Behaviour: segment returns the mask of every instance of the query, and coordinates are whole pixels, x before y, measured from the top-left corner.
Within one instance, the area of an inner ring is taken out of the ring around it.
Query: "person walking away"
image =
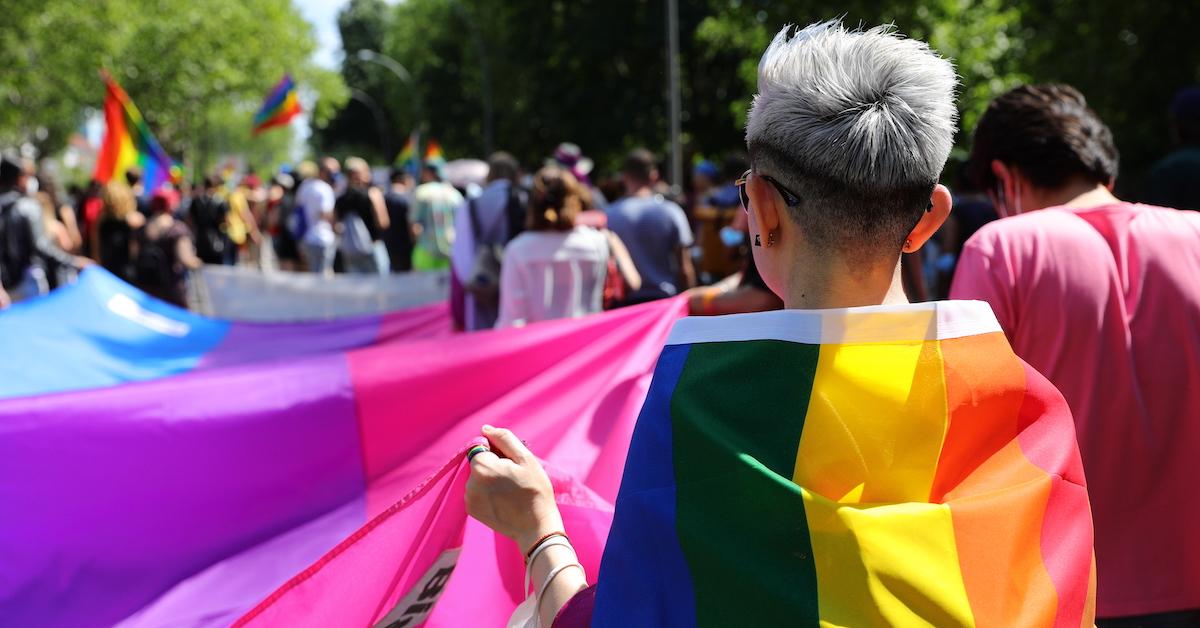
[[[205,264],[225,265],[230,256],[229,252],[233,245],[225,232],[225,220],[229,212],[228,204],[216,194],[222,184],[221,179],[214,174],[206,177],[197,195],[192,199],[187,213],[191,229],[195,235],[197,255]]]
[[[136,210],[136,200],[131,190],[124,182],[111,181],[103,187],[101,195],[102,204],[99,216],[91,234],[94,249],[99,253],[98,261],[106,269],[126,282],[132,282],[131,249],[134,231],[144,224],[145,216]]]
[[[528,433],[533,450],[509,430],[483,426],[489,447],[472,450],[466,493],[467,512],[518,544],[496,538],[496,556],[523,556],[535,593],[508,625],[607,628],[634,626],[1092,626],[1092,521],[1070,410],[1054,387],[1013,353],[988,305],[980,302],[908,303],[901,285],[900,254],[919,250],[950,213],[950,192],[938,182],[957,130],[954,68],[920,41],[899,37],[888,27],[852,32],[836,21],[780,31],[762,57],[746,132],[752,170],[742,183],[754,256],[764,283],[784,300],[784,311],[680,319],[661,353],[630,442],[596,586],[590,587],[569,540],[580,520],[558,510],[554,488],[533,452],[558,442],[555,434]]]
[[[451,247],[455,238],[455,210],[463,204],[464,198],[456,188],[442,180],[439,167],[435,164],[425,164],[421,173],[421,184],[415,189],[413,197],[413,218],[414,232],[417,240],[413,255],[413,269],[418,270],[440,270],[450,267]]]
[[[286,271],[296,271],[299,267],[299,249],[295,238],[288,224],[292,217],[294,206],[294,179],[290,174],[280,173],[273,178],[267,194],[266,207],[265,228],[280,269]]]
[[[500,278],[498,329],[554,319],[578,317],[602,311],[604,282],[610,254],[607,238],[597,229],[575,225],[575,217],[582,210],[585,191],[571,173],[559,166],[547,166],[535,174],[528,208],[526,230],[506,246]]]
[[[653,187],[658,178],[654,155],[645,149],[636,149],[627,156],[622,169],[622,178],[626,193],[625,197],[610,205],[607,211],[609,227],[625,244],[643,281],[639,290],[631,292],[627,299],[629,305],[673,296],[695,285],[695,273],[690,251],[694,243],[692,231],[687,218],[680,206],[654,193]]]
[[[402,169],[393,169],[389,176],[390,185],[383,197],[389,218],[389,227],[384,230],[382,238],[387,249],[392,273],[407,272],[411,270],[414,241],[410,216],[410,197],[412,186],[412,177]]]
[[[260,203],[261,180],[251,172],[239,180],[236,186],[229,193],[227,199],[229,211],[225,221],[227,235],[232,245],[225,263],[236,266],[240,261],[249,260],[252,265],[258,265],[261,260],[261,253],[258,249],[262,242],[260,224],[253,208]]]
[[[529,194],[516,183],[521,169],[516,159],[506,152],[497,152],[489,157],[486,185],[478,197],[469,199],[457,210],[455,217],[455,238],[452,248],[452,265],[458,280],[464,288],[464,330],[471,331],[495,327],[499,314],[499,283],[503,265],[501,255],[496,255],[526,227]]]
[[[204,264],[196,254],[189,228],[185,223],[175,218],[173,213],[177,204],[177,194],[173,189],[156,190],[150,200],[151,215],[148,222],[137,232],[134,283],[137,287],[150,295],[182,308],[187,308],[186,273],[200,269]]]
[[[381,238],[383,232],[390,224],[383,196],[378,189],[371,185],[371,172],[368,162],[358,157],[346,158],[347,186],[345,192],[335,201],[335,214],[341,227],[340,247],[348,273],[386,275],[390,269],[386,247]]]
[[[311,272],[328,277],[332,277],[336,248],[336,237],[334,226],[336,219],[334,211],[336,199],[332,185],[340,168],[339,162],[331,157],[326,157],[321,160],[319,171],[315,177],[302,170],[301,175],[305,177],[297,190],[296,202],[302,212],[304,230],[301,240],[301,252],[308,268]]]
[[[21,164],[8,158],[0,158],[0,309],[13,303],[44,294],[49,290],[46,268],[48,262],[78,270],[92,262],[84,258],[72,256],[57,246],[44,228],[43,210],[36,200],[26,195],[26,174]]]
[[[36,199],[42,209],[42,227],[47,238],[57,249],[73,256],[78,250],[77,242],[72,238],[72,234],[59,218],[59,213],[53,190],[40,184]],[[74,281],[77,273],[73,265],[64,264],[52,257],[42,258],[45,265],[48,285],[51,290]]]
[[[1061,389],[1073,412],[1095,520],[1098,626],[1200,626],[1200,501],[1180,497],[1193,491],[1200,445],[1200,217],[1198,213],[1123,202],[1112,194],[1119,158],[1111,132],[1075,88],[1065,85],[1026,85],[1002,95],[989,105],[974,131],[969,171],[981,188],[990,191],[1000,219],[983,226],[963,247],[951,291],[952,298],[987,300],[1017,354]]]

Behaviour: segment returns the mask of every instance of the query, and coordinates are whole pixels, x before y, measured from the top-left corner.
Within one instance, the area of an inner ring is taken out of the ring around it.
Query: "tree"
[[[400,132],[396,122],[402,121],[396,106],[404,96],[394,77],[385,69],[376,64],[360,60],[357,55],[360,50],[383,51],[386,34],[392,23],[392,12],[384,0],[351,0],[338,14],[338,24],[344,55],[341,71],[341,78],[350,90],[351,98],[326,124],[318,127],[314,134],[314,144],[323,151],[341,156],[355,154],[386,163],[395,155],[384,155],[398,151]]]
[[[254,108],[284,73],[290,72],[317,97],[314,116],[318,121],[331,115],[346,100],[343,84],[309,62],[316,45],[310,28],[289,0],[194,0],[184,3],[171,0],[94,0],[84,3],[67,0],[8,0],[7,25],[0,30],[0,59],[10,69],[0,79],[0,94],[15,106],[0,115],[0,138],[7,143],[33,141],[43,154],[58,150],[83,119],[87,107],[99,109],[105,92],[97,71],[107,67],[129,93],[168,152],[178,157],[185,155],[203,169],[218,151],[280,145],[277,139],[249,141],[248,131]],[[246,126],[247,134],[214,133],[218,129],[237,124]]]

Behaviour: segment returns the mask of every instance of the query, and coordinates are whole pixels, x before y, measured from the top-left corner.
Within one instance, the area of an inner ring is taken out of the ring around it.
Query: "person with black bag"
[[[206,264],[231,264],[237,257],[231,256],[233,245],[226,233],[224,227],[229,208],[228,204],[215,193],[222,184],[221,179],[215,176],[205,177],[203,190],[191,203],[188,218],[196,239],[196,249],[198,257]]]
[[[0,310],[13,302],[43,294],[48,291],[45,268],[49,262],[80,269],[89,264],[89,260],[73,256],[54,244],[43,229],[43,214],[40,203],[24,193],[24,171],[15,161],[5,158],[0,161]]]
[[[466,201],[463,211],[459,211],[456,218],[456,238],[452,252],[453,269],[457,280],[462,284],[465,295],[464,314],[464,328],[468,331],[494,328],[499,315],[499,286],[505,246],[524,230],[529,194],[517,184],[520,166],[513,156],[504,152],[496,152],[490,157],[487,184],[480,196]]]

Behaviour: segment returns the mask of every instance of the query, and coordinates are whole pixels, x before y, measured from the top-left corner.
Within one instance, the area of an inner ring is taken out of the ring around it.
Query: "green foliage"
[[[260,100],[285,72],[291,72],[317,99],[316,119],[329,116],[344,103],[345,91],[337,76],[313,67],[309,59],[316,46],[310,28],[289,0],[88,0],[8,0],[7,22],[0,30],[0,61],[13,70],[0,75],[0,97],[13,104],[0,115],[0,142],[33,141],[43,153],[58,150],[81,121],[87,107],[100,108],[105,94],[97,70],[108,68],[138,105],[166,149],[176,157],[185,156],[202,169],[220,152],[249,151],[273,159],[286,155],[289,134],[278,132],[250,140],[250,120]]]

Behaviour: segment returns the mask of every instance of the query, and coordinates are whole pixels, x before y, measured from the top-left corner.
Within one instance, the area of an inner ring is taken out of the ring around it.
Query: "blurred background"
[[[671,154],[669,49],[671,26],[678,26],[680,161],[690,164],[699,155],[716,160],[741,148],[744,118],[754,87],[755,64],[770,36],[786,23],[808,23],[842,15],[849,24],[893,23],[902,34],[926,40],[955,62],[961,77],[961,128],[970,129],[990,98],[1023,81],[1065,81],[1078,87],[1114,132],[1123,161],[1117,191],[1136,195],[1140,179],[1170,145],[1166,108],[1175,91],[1200,79],[1200,47],[1193,42],[1200,2],[1134,3],[1117,0],[888,0],[884,2],[808,0],[678,0],[678,24],[668,21],[669,0],[188,0],[1,0],[0,7],[0,146],[18,147],[23,157],[60,159],[66,182],[86,182],[103,129],[100,112],[105,92],[96,70],[107,67],[139,106],[167,153],[182,161],[189,178],[233,162],[269,171],[307,156],[357,154],[374,163],[391,164],[413,130],[438,139],[447,157],[482,157],[501,147],[528,165],[539,162],[559,141],[577,142],[602,172],[612,172],[628,149],[642,144],[663,155]],[[249,121],[265,94],[287,72],[296,78],[305,114],[284,131],[252,136]],[[964,131],[948,170],[951,178],[969,137]]]

